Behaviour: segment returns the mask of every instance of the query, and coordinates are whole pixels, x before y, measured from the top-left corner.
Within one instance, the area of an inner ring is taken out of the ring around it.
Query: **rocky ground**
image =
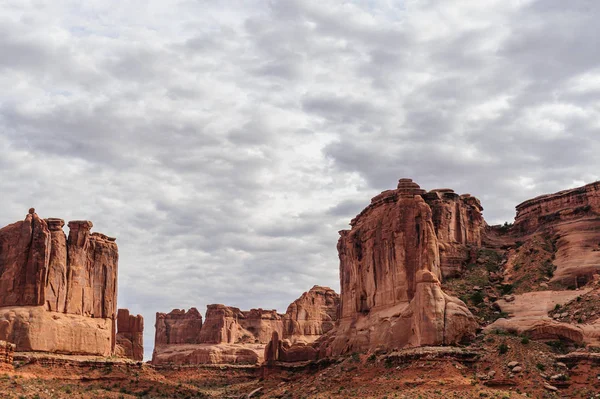
[[[18,355],[15,361],[15,369],[0,371],[0,397],[7,398],[245,398],[396,398],[600,398],[600,358],[560,341],[535,342],[523,337],[496,332],[481,335],[468,346],[460,348],[434,347],[375,354],[353,354],[330,363],[325,362],[295,367],[276,366],[264,370],[250,366],[210,366],[167,369],[155,368],[145,364],[122,360],[61,357],[50,358]],[[570,351],[583,359],[574,359],[563,356]]]

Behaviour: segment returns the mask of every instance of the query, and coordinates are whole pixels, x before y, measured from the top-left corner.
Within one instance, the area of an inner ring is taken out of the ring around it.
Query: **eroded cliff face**
[[[156,331],[156,338],[152,361],[154,365],[173,364],[234,363],[254,364],[262,361],[262,353],[264,346],[270,338],[273,331],[281,332],[283,328],[282,316],[274,310],[253,309],[249,311],[243,311],[238,308],[217,304],[207,305],[206,317],[203,323],[200,313],[193,307],[187,312],[180,310],[174,310],[167,314],[157,312]]]
[[[167,314],[157,312],[155,345],[152,362],[156,365],[175,364],[235,363],[244,364],[254,364],[262,362],[265,345],[269,342],[274,334],[285,338],[284,342],[288,347],[292,343],[310,343],[333,329],[338,318],[339,295],[327,287],[315,286],[305,293],[288,307],[286,314],[282,315],[273,310],[255,309],[244,311],[238,308],[217,304],[208,305],[204,324],[198,311],[194,307],[187,312],[183,310],[175,310]]]
[[[409,179],[400,179],[397,190],[387,190],[372,199],[371,204],[350,222],[353,229],[341,231],[338,246],[340,265],[340,320],[334,329],[324,335],[311,345],[289,345],[276,334],[265,350],[266,362],[314,360],[319,357],[338,356],[345,353],[428,345],[451,345],[474,336],[477,326],[476,320],[463,302],[443,292],[440,284],[445,266],[448,274],[460,273],[463,263],[469,259],[471,250],[481,245],[481,236],[485,223],[481,215],[482,208],[478,200],[468,195],[460,196],[448,189],[436,190],[428,193]]]
[[[190,308],[187,312],[183,309],[175,309],[168,313],[156,312],[155,337],[155,345],[176,344],[196,344],[200,342],[200,332],[203,325],[201,313],[195,308]]]
[[[86,221],[69,222],[70,230],[68,240],[62,230],[65,221],[58,219],[40,219],[33,208],[24,220],[0,229],[0,339],[16,343],[18,352],[27,350],[85,354],[98,354],[111,355],[115,344],[115,327],[117,284],[118,250],[114,239],[98,233],[89,233],[93,223]],[[92,333],[92,326],[98,324],[98,331]],[[102,319],[95,323],[91,319]]]
[[[226,343],[232,344],[239,343],[253,343],[266,344],[269,340],[273,331],[282,331],[282,317],[274,310],[253,309],[249,311],[241,311],[240,309],[219,304],[212,305],[208,305],[205,322],[200,335],[200,342],[213,344]]]
[[[338,318],[339,296],[335,291],[328,287],[315,286],[310,290],[302,294],[301,297],[290,304],[283,319],[283,337],[293,343],[300,342],[309,343],[314,341],[324,334],[332,330]]]
[[[562,191],[552,194],[540,196],[522,203],[516,207],[517,213],[512,232],[519,240],[525,241],[537,235],[543,235],[550,236],[553,241],[553,258],[552,262],[555,267],[551,282],[573,287],[581,286],[592,279],[594,274],[600,272],[600,246],[598,236],[600,228],[600,182],[595,182],[578,188]]]
[[[514,229],[521,234],[526,233],[532,233],[542,226],[564,221],[580,219],[586,216],[596,215],[600,214],[600,182],[595,182],[584,186],[572,189],[561,191],[553,194],[543,195],[519,204],[516,208],[517,214],[515,218]]]
[[[130,314],[128,309],[119,309],[117,315],[116,354],[121,357],[124,357],[139,361],[143,360],[144,351],[143,346],[143,335],[144,323],[143,318],[140,314],[135,316]]]
[[[475,257],[476,249],[482,246],[482,234],[486,225],[481,213],[483,209],[478,199],[467,194],[459,195],[450,189],[437,189],[428,192],[422,196],[432,210],[432,219],[439,245],[441,271],[444,278],[460,276],[466,262]]]

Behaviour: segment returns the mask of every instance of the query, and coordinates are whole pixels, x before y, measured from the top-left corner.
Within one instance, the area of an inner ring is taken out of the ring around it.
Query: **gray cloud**
[[[147,355],[152,351],[154,312],[219,302],[243,308],[258,307],[284,309],[292,300],[316,283],[338,288],[337,233],[381,191],[394,187],[399,177],[412,177],[425,188],[449,187],[481,198],[486,218],[493,223],[513,219],[515,204],[537,195],[600,179],[598,154],[600,71],[597,21],[600,7],[590,1],[557,1],[405,2],[233,1],[226,4],[182,0],[175,5],[151,0],[143,10],[114,2],[53,3],[44,7],[18,1],[0,5],[0,189],[3,199],[0,216],[2,226],[22,218],[31,205],[43,216],[94,220],[95,230],[117,236],[120,249],[119,305],[145,315]]]

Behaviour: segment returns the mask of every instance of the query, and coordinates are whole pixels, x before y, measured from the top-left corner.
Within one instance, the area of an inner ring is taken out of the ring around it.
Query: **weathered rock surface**
[[[481,213],[483,209],[478,199],[467,194],[459,195],[450,189],[437,189],[427,192],[423,197],[432,210],[432,219],[439,245],[441,270],[444,277],[459,276],[463,270],[463,266],[468,259],[476,257],[473,250],[482,246],[482,233],[486,226]]]
[[[144,327],[143,318],[141,315],[134,316],[129,314],[129,309],[119,309],[117,315],[117,328],[116,343],[117,341],[116,353],[118,356],[140,361],[143,360],[144,351],[143,346],[143,331]]]
[[[333,290],[327,287],[314,286],[289,306],[286,314],[282,315],[273,310],[255,309],[243,311],[238,308],[217,304],[208,305],[204,323],[198,311],[194,307],[187,312],[183,310],[174,310],[167,314],[157,312],[155,344],[152,363],[157,365],[168,364],[243,363],[250,364],[262,362],[265,346],[273,335],[285,337],[283,353],[288,353],[287,358],[300,358],[305,355],[298,355],[299,348],[290,348],[291,343],[311,343],[334,328],[338,313],[339,297]],[[316,349],[306,345],[302,345],[310,352],[312,357],[316,356]]]
[[[252,309],[248,311],[243,311],[237,308],[218,304],[207,305],[206,317],[203,324],[201,314],[194,308],[186,312],[182,310],[174,310],[167,314],[157,312],[155,344],[152,363],[157,365],[166,364],[204,364],[233,363],[254,364],[262,361],[264,346],[268,341],[273,331],[282,332],[283,328],[283,317],[274,310]]]
[[[586,215],[597,215],[600,211],[600,182],[595,182],[584,186],[558,192],[553,194],[543,195],[526,201],[516,206],[517,213],[514,225],[515,230],[524,233],[531,233],[537,230],[541,226],[559,221],[578,219]]]
[[[209,364],[257,364],[262,363],[263,357],[264,345],[260,344],[181,344],[177,345],[162,345],[155,348],[153,355],[152,364],[156,366],[167,365],[186,365]]]
[[[499,319],[487,327],[486,331],[503,330],[513,333],[526,335],[533,339],[566,339],[579,343],[584,341],[586,333],[580,326],[554,321],[547,314],[558,305],[562,305],[571,301],[587,291],[548,291],[532,292],[514,296],[510,302],[500,298],[496,303],[501,310],[509,315],[509,319],[503,318]]]
[[[43,305],[45,300],[45,279],[47,274],[50,255],[50,232],[46,223],[31,209],[25,220],[10,225],[0,229],[0,306],[12,306],[16,305],[31,306]]]
[[[48,311],[42,306],[16,306],[0,308],[0,339],[16,344],[16,351],[34,351],[51,352],[67,354],[85,354],[107,356],[112,355],[114,342],[113,319],[94,318]]]
[[[513,229],[520,240],[526,240],[532,233],[541,232],[556,235],[557,239],[553,263],[556,267],[551,282],[573,287],[581,286],[592,279],[594,273],[600,272],[600,247],[598,237],[598,231],[600,227],[600,182],[596,182],[584,186],[547,195],[543,195],[519,204],[516,208],[517,212]]]
[[[0,229],[0,313],[5,318],[0,323],[0,329],[8,340],[15,343],[17,352],[29,350],[85,354],[111,354],[114,347],[115,338],[118,250],[114,239],[98,233],[89,233],[93,223],[86,221],[69,222],[70,230],[68,240],[62,230],[65,222],[60,219],[41,219],[33,208],[24,220]],[[84,318],[68,317],[64,314],[81,316]],[[98,332],[92,332],[93,326],[97,326]],[[108,337],[108,351],[105,341]]]
[[[0,370],[13,369],[13,356],[15,348],[14,344],[4,341],[0,341]]]
[[[431,208],[423,198],[427,194],[415,183],[407,179],[401,179],[397,190],[388,190],[373,199],[370,206],[351,222],[352,230],[342,231],[338,246],[340,261],[341,305],[341,321],[326,354],[337,355],[351,351],[362,351],[378,348],[390,349],[411,346],[453,344],[473,335],[477,326],[476,322],[464,303],[443,293],[439,281],[442,277],[440,255],[440,241],[437,236]],[[467,241],[471,235],[474,242],[480,239],[480,234],[468,233],[468,228],[463,228],[459,210],[455,215],[454,223],[446,224],[439,223],[438,230],[444,239],[462,240]],[[447,204],[440,198],[430,201],[449,212],[457,206],[446,208]],[[480,207],[473,207],[469,212],[479,215]]]
[[[282,317],[274,310],[253,309],[249,311],[241,311],[240,309],[219,304],[208,305],[205,322],[200,333],[200,342],[210,344],[229,343],[227,344],[246,343],[255,343],[266,344],[269,340],[273,331],[277,331],[281,334],[283,327]]]
[[[300,342],[309,343],[314,341],[324,334],[333,329],[338,318],[339,296],[335,291],[327,287],[315,286],[310,290],[302,294],[302,296],[290,304],[283,319],[283,337],[289,340],[293,343]]]
[[[187,312],[184,310],[175,309],[168,313],[163,313],[157,312],[156,316],[155,333],[155,345],[174,344],[193,344],[200,343],[200,332],[202,328],[202,316],[196,308],[191,308]]]

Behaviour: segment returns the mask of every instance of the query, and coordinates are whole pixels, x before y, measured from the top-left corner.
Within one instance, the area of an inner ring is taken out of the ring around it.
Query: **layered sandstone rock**
[[[168,314],[157,313],[155,344],[152,361],[154,365],[175,364],[206,364],[231,363],[254,364],[262,361],[264,345],[268,342],[274,330],[281,333],[283,329],[283,317],[274,310],[252,309],[248,311],[243,311],[237,308],[218,304],[207,305],[206,317],[203,324],[201,314],[193,307],[187,312],[180,310],[174,310]]]
[[[274,310],[253,309],[249,311],[241,311],[240,309],[219,304],[208,305],[205,322],[200,333],[200,342],[213,344],[226,343],[232,344],[239,343],[256,343],[265,344],[269,341],[273,331],[277,331],[281,333],[283,328],[282,317]]]
[[[467,194],[459,195],[450,189],[437,189],[424,194],[423,197],[432,210],[432,219],[439,244],[441,269],[443,277],[460,276],[466,261],[474,257],[474,250],[482,246],[482,233],[486,226],[481,213],[483,209],[478,199]]]
[[[86,221],[69,222],[70,230],[68,240],[63,232],[64,220],[51,218],[46,220],[39,218],[34,209],[30,210],[24,221],[18,222],[0,229],[0,312],[4,318],[0,323],[0,329],[9,340],[16,343],[18,351],[57,351],[67,353],[111,354],[114,347],[117,283],[118,250],[114,239],[98,233],[89,233],[93,223]],[[98,332],[92,332],[93,326],[97,326]],[[108,351],[105,345],[108,337]],[[63,342],[58,342],[60,335]]]
[[[243,345],[237,344],[180,344],[178,345],[164,345],[155,348],[152,360],[152,364],[156,366],[175,365],[223,364],[237,364],[250,365],[262,363],[263,357],[264,345],[260,344],[247,344]]]
[[[480,202],[469,196],[458,196],[449,190],[437,190],[428,194],[410,179],[400,179],[397,190],[388,190],[373,198],[370,205],[351,221],[352,229],[341,231],[338,246],[340,262],[340,320],[336,329],[325,335],[309,348],[296,345],[286,348],[285,342],[270,343],[266,351],[268,361],[281,361],[285,358],[311,360],[316,356],[337,356],[348,352],[398,348],[410,346],[455,344],[474,335],[477,325],[473,316],[463,302],[444,293],[441,288],[442,268],[440,250],[455,246],[480,245],[483,226]],[[436,224],[434,220],[432,208],[436,209]]]
[[[178,344],[195,344],[200,343],[200,333],[203,324],[201,315],[196,308],[192,308],[186,312],[185,310],[174,309],[169,313],[156,312],[155,337],[155,345]]]
[[[134,316],[129,314],[129,309],[119,309],[117,315],[117,333],[116,337],[117,347],[117,355],[139,361],[143,360],[144,353],[143,344],[143,330],[144,326],[143,319],[141,315]]]
[[[0,339],[16,344],[16,351],[36,351],[72,354],[110,356],[113,352],[114,333],[113,328],[113,320],[109,319],[97,318],[48,311],[42,306],[17,306],[0,308]]]
[[[315,286],[310,290],[302,294],[301,297],[290,304],[283,319],[283,337],[289,340],[293,343],[300,342],[309,343],[314,341],[324,334],[333,329],[338,318],[339,296],[335,291],[327,287]]]
[[[595,182],[578,188],[562,191],[552,194],[540,196],[522,203],[516,207],[517,213],[513,229],[516,236],[522,241],[529,239],[534,234],[547,234],[556,237],[553,263],[556,267],[551,282],[571,287],[579,287],[592,279],[594,274],[600,272],[600,241],[597,233],[600,228],[600,182]]]
[[[45,280],[48,268],[50,255],[50,232],[45,221],[38,216],[32,208],[24,220],[10,225],[0,229],[0,306],[13,306],[17,305],[30,306],[44,305],[45,297]]]
[[[543,195],[519,204],[516,208],[517,212],[514,225],[515,230],[524,233],[532,233],[540,227],[547,224],[567,220],[578,219],[587,215],[598,215],[600,212],[600,182],[595,182],[584,186],[572,189],[561,191],[553,194]]]

